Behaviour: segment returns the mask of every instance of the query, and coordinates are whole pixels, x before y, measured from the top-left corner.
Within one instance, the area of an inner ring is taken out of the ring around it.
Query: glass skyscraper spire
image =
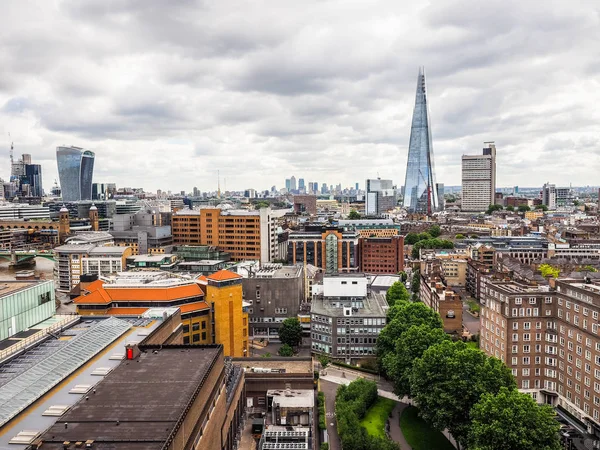
[[[410,213],[423,213],[428,214],[439,210],[439,200],[435,174],[432,142],[428,109],[425,76],[424,68],[420,68],[417,82],[416,97],[412,121],[406,175],[404,187],[404,198],[403,205]]]

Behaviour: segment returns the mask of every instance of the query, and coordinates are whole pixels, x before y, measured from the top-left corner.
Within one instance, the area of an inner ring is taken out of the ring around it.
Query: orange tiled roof
[[[168,287],[158,287],[148,288],[144,287],[134,288],[106,288],[104,289],[108,296],[114,301],[170,301],[194,297],[204,296],[204,294],[198,285],[194,283],[189,285]]]
[[[182,314],[188,313],[194,311],[198,311],[206,309],[210,308],[209,307],[209,305],[205,302],[195,302],[191,303],[185,304],[177,306]]]
[[[89,294],[80,296],[74,300],[75,304],[107,304],[113,301],[126,301],[130,302],[139,301],[172,301],[182,299],[198,297],[204,297],[204,294],[199,285],[194,283],[188,285],[168,287],[161,287],[147,288],[143,287],[135,288],[109,288],[108,290],[106,285],[94,285],[95,290]]]
[[[87,295],[83,295],[78,297],[74,299],[74,304],[108,304],[112,301],[103,289],[99,289]]]
[[[210,280],[217,281],[235,280],[234,279],[242,278],[241,276],[233,272],[223,269],[206,277]]]
[[[100,280],[95,280],[86,287],[84,288],[89,292],[93,292],[97,290],[103,286],[104,285],[104,281]]]

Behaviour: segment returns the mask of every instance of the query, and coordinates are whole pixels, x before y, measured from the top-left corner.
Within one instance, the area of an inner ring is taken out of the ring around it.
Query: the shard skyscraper
[[[417,213],[430,214],[438,210],[440,205],[434,167],[434,160],[427,99],[426,85],[424,68],[420,68],[418,76],[415,105],[413,114],[410,138],[406,175],[404,187],[404,197],[403,206],[411,213]]]

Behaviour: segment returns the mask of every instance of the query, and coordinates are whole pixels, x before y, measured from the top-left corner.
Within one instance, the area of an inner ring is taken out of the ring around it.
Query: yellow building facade
[[[207,277],[206,294],[206,302],[210,305],[213,312],[215,342],[223,345],[225,355],[235,357],[244,357],[248,355],[249,348],[248,343],[248,313],[242,299],[242,276],[226,270],[222,270]]]

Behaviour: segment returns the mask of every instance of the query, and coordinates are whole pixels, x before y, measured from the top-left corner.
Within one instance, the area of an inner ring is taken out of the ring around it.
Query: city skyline
[[[600,166],[599,125],[593,92],[598,92],[598,6],[583,2],[567,5],[553,4],[541,9],[533,2],[448,3],[443,5],[399,5],[389,2],[348,7],[332,2],[304,3],[302,8],[273,4],[267,15],[245,6],[225,2],[208,6],[191,2],[174,10],[170,5],[112,5],[110,9],[101,2],[64,2],[33,2],[34,8],[15,1],[6,5],[5,37],[0,45],[3,66],[8,68],[0,80],[0,120],[3,124],[0,142],[0,177],[8,178],[10,140],[15,140],[15,154],[30,153],[43,167],[43,184],[48,187],[58,178],[54,153],[56,146],[71,145],[92,149],[98,156],[94,181],[177,191],[197,186],[201,191],[216,190],[218,169],[230,190],[241,190],[258,184],[281,186],[280,174],[306,171],[312,179],[345,186],[376,174],[402,185],[407,159],[416,67],[426,65],[429,77],[437,182],[460,186],[462,154],[474,154],[484,141],[495,140],[502,152],[497,169],[499,186],[552,183],[594,184]],[[68,37],[56,32],[56,25],[71,30]],[[559,164],[576,159],[586,164]]]

